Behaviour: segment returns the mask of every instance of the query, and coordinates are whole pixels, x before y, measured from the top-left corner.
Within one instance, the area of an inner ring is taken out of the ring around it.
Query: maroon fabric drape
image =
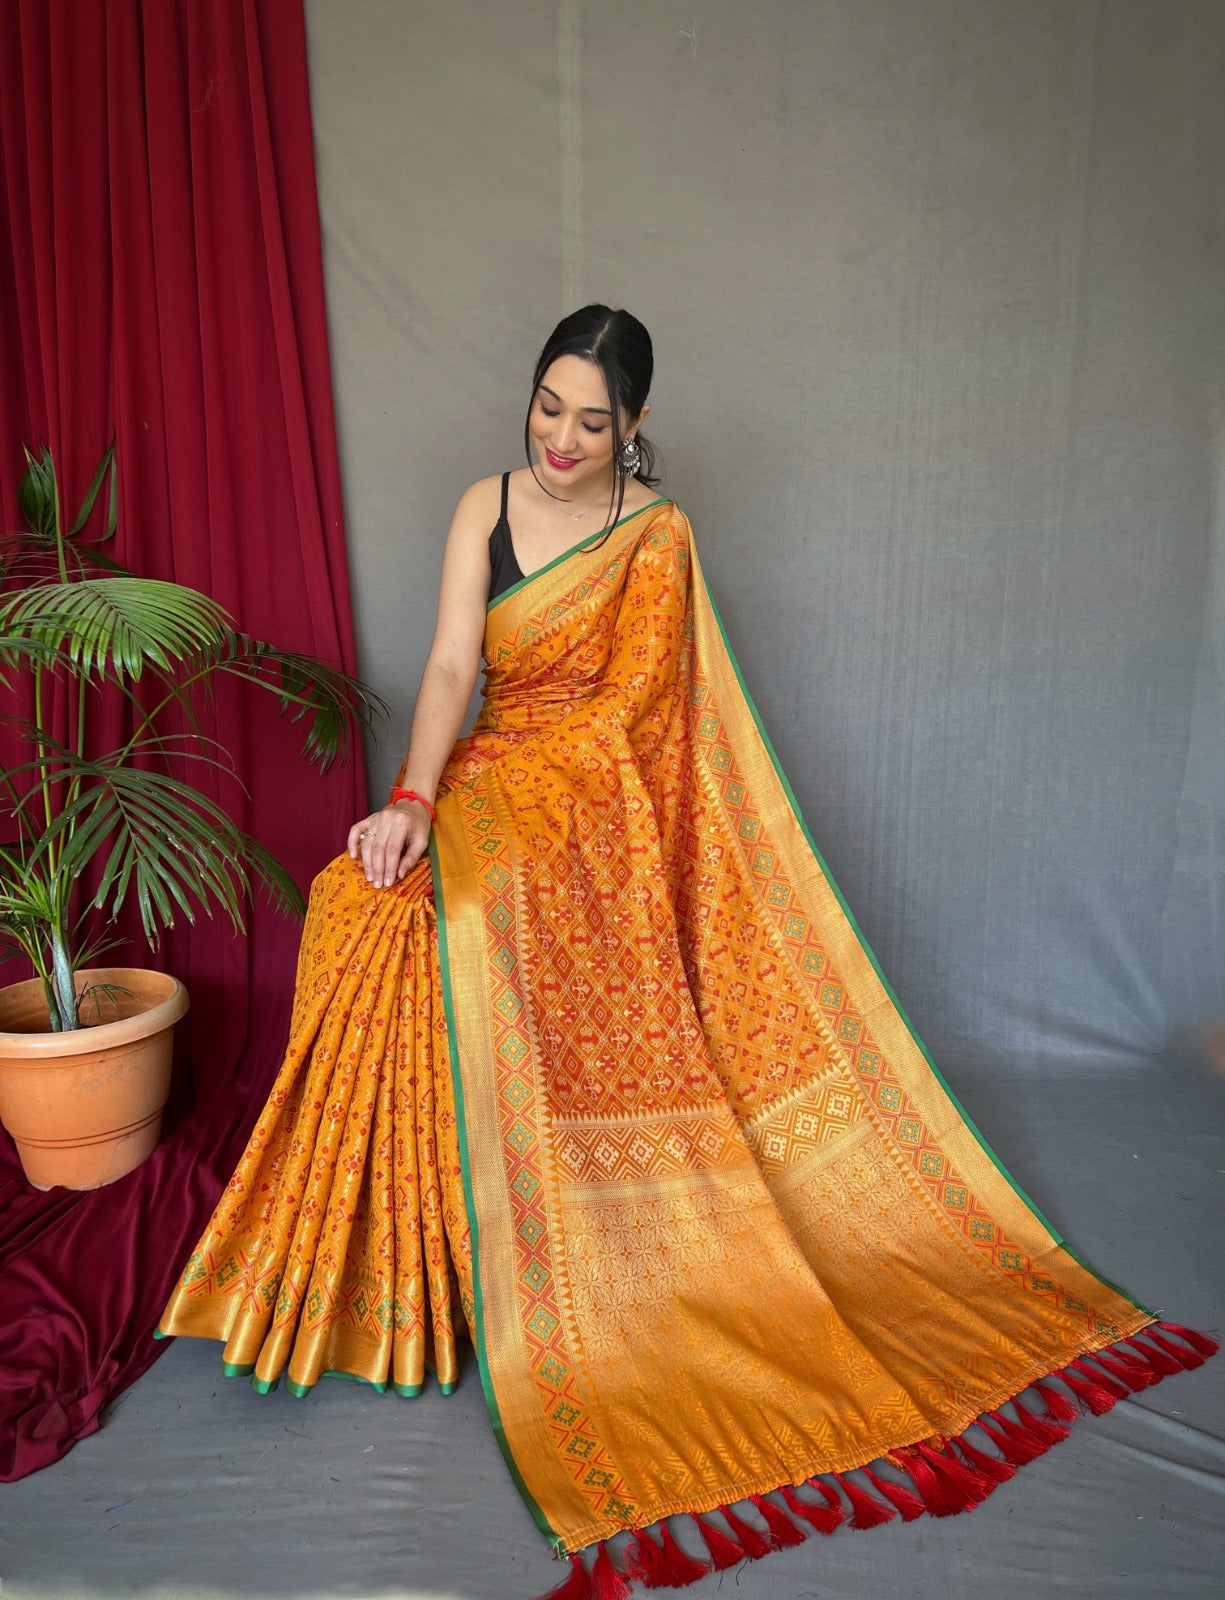
[[[15,526],[22,443],[50,443],[74,506],[113,432],[120,469],[119,559],[138,573],[191,583],[221,599],[248,633],[352,667],[353,650],[331,393],[301,0],[3,0],[0,11],[0,490],[6,525]],[[208,919],[173,933],[155,959],[186,979],[194,1007],[178,1041],[195,1082],[195,1101],[146,1165],[94,1194],[38,1193],[27,1187],[7,1136],[0,1136],[0,1479],[14,1479],[54,1460],[98,1425],[100,1407],[155,1359],[155,1320],[239,1153],[281,1056],[291,995],[298,927],[257,904],[246,941]],[[272,701],[238,689],[219,698],[216,726],[250,792],[238,820],[286,861],[302,884],[337,850],[365,798],[359,758],[323,777],[298,757],[302,731],[278,720]]]

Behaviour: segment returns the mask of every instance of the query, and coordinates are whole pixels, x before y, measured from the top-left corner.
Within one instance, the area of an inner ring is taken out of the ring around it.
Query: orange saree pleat
[[[223,1338],[225,1369],[269,1389],[284,1375],[288,1388],[304,1393],[325,1373],[341,1373],[409,1395],[421,1390],[428,1366],[448,1388],[458,1379],[457,1334],[467,1330],[461,1302],[471,1304],[470,1257],[428,866],[422,864],[394,890],[373,891],[358,866],[342,856],[325,869],[313,886],[298,963],[297,990],[286,1059],[246,1151],[160,1322],[159,1332]]]

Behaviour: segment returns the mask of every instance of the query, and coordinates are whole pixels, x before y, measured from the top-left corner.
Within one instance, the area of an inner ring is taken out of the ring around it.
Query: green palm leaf
[[[74,764],[82,786],[37,842],[31,865],[56,854],[56,873],[78,876],[92,859],[105,853],[100,881],[91,903],[113,919],[130,893],[135,895],[144,933],[152,941],[181,914],[193,922],[198,908],[211,915],[213,903],[220,904],[237,932],[244,927],[244,906],[255,880],[279,910],[301,911],[304,900],[290,876],[268,851],[235,825],[222,807],[202,792],[165,773],[84,761]]]
[[[197,591],[168,582],[125,575],[36,585],[0,600],[0,632],[61,650],[71,669],[86,680],[108,673],[137,680],[147,664],[169,673],[182,659],[216,647],[228,626],[228,615],[218,603]]]
[[[24,662],[51,669],[66,662],[67,656],[56,647],[41,640],[19,635],[0,634],[0,669]],[[7,685],[9,681],[4,672],[0,670],[0,683]],[[8,714],[4,714],[5,720],[16,720]]]
[[[302,754],[325,771],[336,761],[349,758],[355,726],[370,730],[376,717],[385,717],[389,710],[382,698],[344,672],[314,656],[282,650],[227,627],[219,640],[197,662],[193,670],[212,676],[221,673],[245,679],[275,694],[282,710],[294,722],[309,718]]]

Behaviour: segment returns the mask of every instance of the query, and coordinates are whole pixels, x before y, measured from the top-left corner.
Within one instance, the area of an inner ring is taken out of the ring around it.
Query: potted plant
[[[11,704],[24,687],[24,711],[2,713],[21,738],[24,759],[0,774],[0,894],[0,954],[25,956],[37,977],[0,990],[0,1120],[13,1136],[30,1182],[87,1189],[112,1181],[139,1163],[156,1145],[169,1082],[171,1030],[188,1005],[182,983],[160,972],[90,965],[117,942],[114,925],[124,905],[134,899],[144,936],[153,945],[176,918],[220,906],[236,931],[244,930],[247,899],[257,886],[282,910],[302,912],[302,896],[291,876],[269,851],[237,826],[222,803],[191,784],[186,775],[208,767],[238,781],[227,752],[204,728],[200,699],[222,676],[238,677],[276,695],[282,712],[307,724],[303,754],[324,769],[349,752],[354,728],[383,707],[357,680],[313,657],[277,649],[240,632],[224,608],[194,588],[130,574],[98,548],[116,532],[117,480],[113,445],[106,451],[73,524],[65,529],[55,465],[50,450],[27,454],[19,498],[27,529],[10,536],[0,557],[0,679]],[[107,741],[100,732],[103,702],[121,700],[125,733]],[[99,540],[84,536],[96,503],[108,482],[107,511]]]

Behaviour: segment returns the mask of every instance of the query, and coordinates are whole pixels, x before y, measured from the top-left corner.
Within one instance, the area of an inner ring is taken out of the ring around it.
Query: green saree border
[[[1157,1314],[1106,1278],[1085,1260],[1051,1224],[1005,1166],[962,1105],[912,1024],[815,841],[746,683],[721,615],[703,575],[702,585],[730,664],[761,741],[802,833],[839,904],[857,941],[870,963],[909,1035],[959,1116],[989,1160],[1017,1196],[1054,1240],[1083,1270],[1145,1315],[1156,1318]]]
[[[474,1344],[483,1393],[494,1434],[514,1484],[540,1530],[557,1554],[567,1554],[564,1542],[551,1526],[526,1485],[505,1434],[489,1370],[484,1329],[485,1322],[479,1263],[479,1228],[471,1175],[463,1088],[447,940],[445,899],[435,837],[431,829],[428,847],[435,899],[435,922],[457,1118],[462,1181],[471,1239],[474,1306]]]
[[[597,534],[587,534],[568,549],[540,568],[525,576],[486,604],[487,615],[498,605],[521,590],[536,579],[543,576],[596,539],[603,539],[625,523],[661,504],[667,503],[669,497],[663,496],[621,518],[609,528],[602,530]]]

